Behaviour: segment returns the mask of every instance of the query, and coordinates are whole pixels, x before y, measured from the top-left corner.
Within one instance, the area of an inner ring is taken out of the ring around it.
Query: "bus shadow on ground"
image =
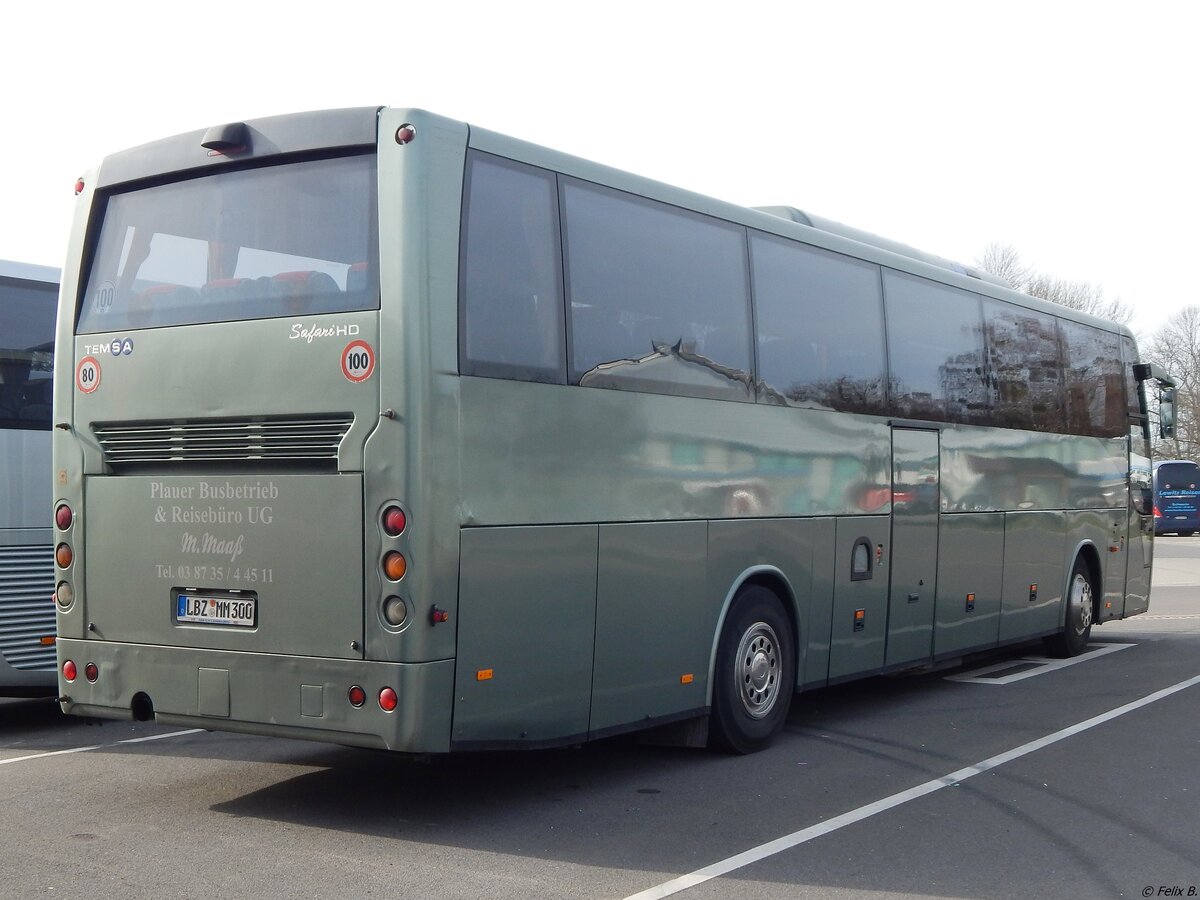
[[[798,696],[785,731],[766,752],[737,757],[712,751],[645,745],[632,736],[603,740],[572,749],[491,752],[438,756],[424,762],[380,752],[335,747],[297,755],[289,761],[318,768],[211,807],[214,812],[405,842],[551,858],[603,866],[639,847],[639,866],[660,865],[666,872],[686,866],[699,841],[741,833],[737,845],[744,843],[748,816],[767,839],[801,818],[825,814],[828,802],[841,803],[822,782],[842,752],[837,743],[815,736],[816,730],[837,734],[844,723],[869,721],[886,709],[914,702],[931,687],[938,690],[937,676],[906,679],[879,678]],[[762,804],[770,794],[773,814],[762,818]]]

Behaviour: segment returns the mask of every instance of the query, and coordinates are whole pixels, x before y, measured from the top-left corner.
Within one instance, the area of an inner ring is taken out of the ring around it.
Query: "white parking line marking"
[[[19,757],[4,759],[0,759],[0,766],[38,759],[84,752],[127,744],[132,744],[177,737],[202,732],[204,729],[190,729],[181,731],[123,740],[112,744],[101,744],[40,753]]]
[[[1129,643],[1112,644],[1091,644],[1087,651],[1078,656],[1064,659],[1058,658],[1031,656],[995,664],[967,672],[949,676],[945,680],[959,682],[981,684],[1006,684],[1054,671],[1137,645]],[[1001,672],[1010,669],[1019,670],[1007,675],[996,677],[988,677],[989,673]]]
[[[946,775],[843,814],[832,819],[755,847],[711,865],[629,896],[624,900],[659,900],[805,843],[817,838],[963,781],[1156,702],[1200,683],[1200,674],[1117,708]]]

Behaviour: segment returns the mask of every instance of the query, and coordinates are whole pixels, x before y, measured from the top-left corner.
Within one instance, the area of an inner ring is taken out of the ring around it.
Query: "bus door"
[[[892,510],[891,569],[885,666],[890,667],[932,658],[938,553],[940,497],[940,433],[936,430],[892,427]]]

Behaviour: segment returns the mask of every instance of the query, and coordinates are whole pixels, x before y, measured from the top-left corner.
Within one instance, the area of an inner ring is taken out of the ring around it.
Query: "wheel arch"
[[[804,654],[800,631],[800,613],[796,593],[786,575],[777,567],[766,565],[748,567],[733,581],[724,598],[715,626],[710,651],[706,696],[707,705],[712,706],[718,648],[726,619],[734,601],[741,590],[748,585],[759,585],[769,590],[778,597],[789,621],[796,654],[796,673],[797,684],[791,687],[795,691],[803,668],[802,661]]]
[[[1064,624],[1067,609],[1069,602],[1071,579],[1076,561],[1082,559],[1087,567],[1092,581],[1092,587],[1093,621],[1098,621],[1099,615],[1099,606],[1103,592],[1102,566],[1099,551],[1092,540],[1081,540],[1076,546],[1073,553],[1070,557],[1070,563],[1065,572],[1062,601]]]

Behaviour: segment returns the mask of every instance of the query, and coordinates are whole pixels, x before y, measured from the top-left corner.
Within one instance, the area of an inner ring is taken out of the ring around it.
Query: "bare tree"
[[[1196,459],[1200,449],[1200,306],[1190,305],[1173,314],[1151,338],[1144,351],[1145,359],[1168,372],[1176,381],[1176,420],[1175,437],[1159,441],[1158,455],[1168,458],[1185,458]]]
[[[1133,309],[1119,298],[1108,298],[1101,287],[1082,281],[1072,281],[1038,272],[1023,262],[1018,251],[1010,245],[993,242],[986,247],[975,262],[983,270],[1006,279],[1014,289],[1033,296],[1093,315],[1126,325],[1133,319]]]

